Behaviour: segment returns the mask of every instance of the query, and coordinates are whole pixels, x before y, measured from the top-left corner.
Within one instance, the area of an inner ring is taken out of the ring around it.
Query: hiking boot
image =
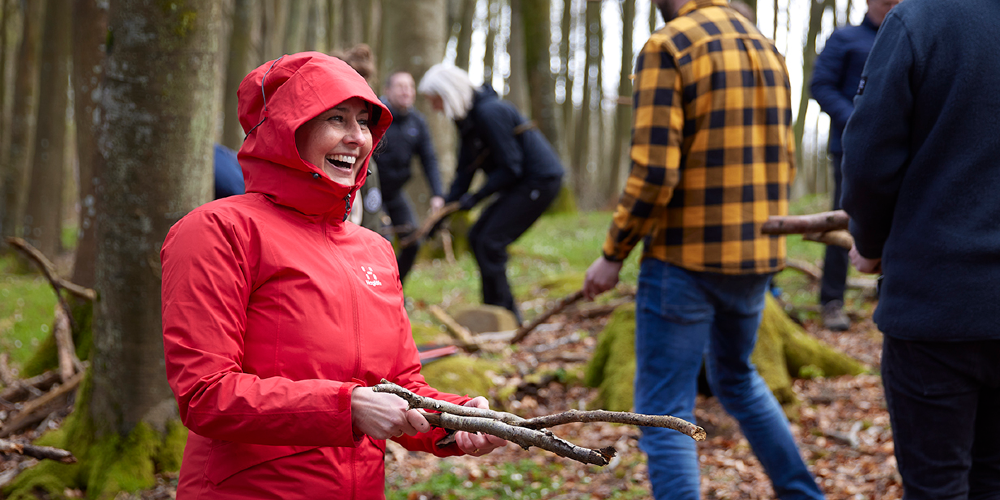
[[[834,300],[823,305],[821,319],[824,327],[833,331],[848,331],[850,324],[850,320],[847,315],[843,312],[843,305],[842,301]]]

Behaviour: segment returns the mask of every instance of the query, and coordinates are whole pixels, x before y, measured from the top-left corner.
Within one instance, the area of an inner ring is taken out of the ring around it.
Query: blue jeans
[[[803,462],[782,409],[750,361],[771,275],[727,275],[689,271],[655,259],[645,259],[641,265],[636,303],[636,377],[634,399],[637,413],[668,414],[693,422],[698,374],[704,358],[710,388],[723,406],[737,421],[772,482],[777,497],[784,499],[822,499],[823,495]],[[646,453],[653,492],[657,499],[698,499],[700,482],[696,443],[689,437],[671,429],[643,427],[639,448]]]

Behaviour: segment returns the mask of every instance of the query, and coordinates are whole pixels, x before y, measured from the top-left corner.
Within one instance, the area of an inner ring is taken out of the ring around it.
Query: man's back
[[[784,239],[760,234],[759,227],[769,216],[787,213],[788,189],[794,172],[789,81],[782,56],[753,25],[730,9],[724,0],[697,0],[687,3],[667,26],[651,36],[636,66],[635,122],[632,151],[633,178],[644,178],[646,186],[626,189],[623,201],[632,216],[646,218],[640,225],[626,224],[623,217],[616,216],[615,245],[605,245],[605,256],[620,257],[651,227],[644,255],[692,270],[736,274],[773,272],[781,268],[785,254]]]
[[[864,257],[881,258],[885,279],[876,321],[885,333],[913,340],[931,339],[972,340],[997,335],[995,325],[1000,319],[1000,297],[995,284],[1000,281],[1000,203],[997,198],[1000,187],[1000,94],[987,88],[1000,82],[1000,41],[992,33],[1000,23],[1000,4],[992,0],[963,0],[946,4],[924,0],[907,0],[896,7],[884,22],[866,68],[854,111],[845,133],[845,179],[844,207],[852,216],[857,248]]]

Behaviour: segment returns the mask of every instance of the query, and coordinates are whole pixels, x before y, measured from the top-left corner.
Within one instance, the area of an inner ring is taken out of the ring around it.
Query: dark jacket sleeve
[[[848,41],[843,30],[838,30],[831,35],[824,48],[816,60],[810,85],[810,90],[813,97],[819,104],[822,110],[830,116],[835,128],[842,129],[850,117],[853,110],[852,99],[843,95],[840,88],[845,75],[847,60]]]
[[[442,196],[443,192],[441,180],[439,172],[438,163],[428,126],[423,116],[418,116],[418,121],[419,135],[417,143],[417,153],[420,158],[421,164],[433,196]]]
[[[520,142],[515,134],[514,129],[520,123],[514,123],[501,101],[496,101],[476,114],[477,125],[488,148],[492,157],[492,161],[496,168],[490,173],[486,182],[483,186],[473,197],[477,202],[493,194],[516,184],[524,174],[524,156]],[[516,116],[517,112],[511,113]]]
[[[909,36],[903,24],[897,17],[890,14],[881,27],[878,39],[869,56],[862,79],[863,89],[855,99],[855,108],[844,133],[843,184],[842,205],[851,217],[850,231],[862,256],[869,258],[880,258],[891,227],[898,195],[909,164],[913,99],[910,77],[914,69],[915,60]]]

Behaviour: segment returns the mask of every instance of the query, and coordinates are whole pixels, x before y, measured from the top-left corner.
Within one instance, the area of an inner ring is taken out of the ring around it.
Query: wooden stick
[[[57,350],[60,377],[63,384],[72,377],[80,364],[80,360],[76,356],[69,318],[66,310],[58,305],[55,308],[53,331]]]
[[[372,387],[373,391],[393,394],[406,400],[411,408],[426,409],[441,412],[432,414],[424,413],[425,418],[433,425],[447,429],[488,433],[518,444],[524,449],[534,446],[585,463],[596,465],[606,465],[616,452],[613,446],[595,450],[577,446],[556,436],[549,431],[540,429],[575,422],[607,422],[671,428],[700,441],[706,438],[705,429],[675,417],[639,414],[627,412],[614,412],[602,410],[582,412],[573,410],[562,413],[531,419],[526,419],[510,413],[478,408],[462,406],[417,395],[407,389],[383,379],[380,384]]]
[[[16,381],[9,387],[4,390],[0,395],[2,399],[14,402],[22,401],[33,395],[40,396],[44,391],[48,391],[52,386],[60,380],[58,372],[53,371],[49,371],[26,380],[20,380]]]
[[[446,204],[440,209],[429,216],[424,222],[418,230],[401,240],[399,244],[401,248],[406,248],[422,240],[427,236],[437,223],[447,216],[452,214],[460,209],[460,203],[456,201]]]
[[[473,352],[478,351],[480,347],[473,338],[471,332],[446,313],[443,309],[436,305],[431,305],[428,309],[432,316],[444,325],[449,333],[457,340],[462,348],[468,352]]]
[[[853,246],[853,238],[847,230],[834,230],[818,233],[803,233],[802,240],[813,241],[843,248],[850,250]]]
[[[848,228],[849,216],[842,210],[795,216],[773,216],[761,226],[762,234],[797,234],[823,232]]]
[[[583,289],[576,291],[560,300],[553,308],[540,315],[527,324],[519,327],[511,341],[512,345],[520,342],[530,333],[536,328],[554,315],[560,312],[583,298]]]
[[[9,244],[17,248],[37,263],[60,297],[59,290],[64,289],[82,298],[92,301],[96,300],[96,292],[92,289],[86,288],[59,277],[55,267],[43,254],[28,243],[24,239],[16,237],[8,237],[6,240]]]
[[[24,404],[19,413],[2,429],[0,429],[0,438],[4,438],[15,432],[19,431],[30,424],[36,416],[35,414],[60,397],[64,396],[77,388],[84,377],[85,372],[79,372],[72,377],[65,383],[43,395]]]
[[[46,459],[55,460],[64,463],[75,463],[77,460],[70,451],[52,447],[44,446],[38,446],[30,444],[22,444],[4,439],[0,439],[0,453],[16,453],[39,459]]]
[[[800,272],[804,274],[812,280],[817,281],[821,280],[823,272],[819,267],[805,261],[790,258],[786,260],[786,267]]]

